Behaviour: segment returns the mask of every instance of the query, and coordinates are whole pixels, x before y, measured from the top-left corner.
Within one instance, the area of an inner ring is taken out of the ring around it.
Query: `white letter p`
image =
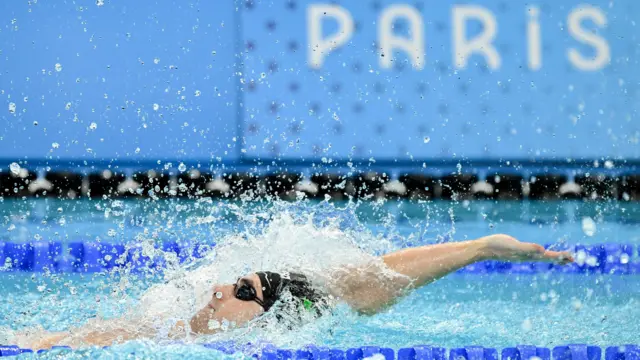
[[[351,16],[347,10],[339,6],[327,4],[315,4],[309,6],[307,10],[308,42],[308,62],[310,67],[315,68],[320,68],[325,58],[333,49],[346,43],[352,36],[354,29],[354,24]],[[326,17],[333,17],[338,23],[338,31],[327,38],[322,38],[322,20]]]

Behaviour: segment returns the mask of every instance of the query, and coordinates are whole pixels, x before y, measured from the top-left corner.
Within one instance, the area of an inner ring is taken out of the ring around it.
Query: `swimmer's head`
[[[234,284],[215,286],[212,298],[208,304],[190,319],[191,332],[205,334],[211,334],[219,331],[228,325],[237,327],[241,326],[272,309],[285,293],[289,295],[287,299],[287,308],[310,310],[319,314],[320,305],[323,301],[323,296],[313,288],[305,276],[297,273],[291,273],[286,276],[271,272],[258,272],[241,278]]]

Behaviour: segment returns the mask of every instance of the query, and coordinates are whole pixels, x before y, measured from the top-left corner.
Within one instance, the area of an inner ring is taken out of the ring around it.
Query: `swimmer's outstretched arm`
[[[28,336],[24,335],[24,340],[16,339],[21,347],[28,348],[33,350],[48,349],[56,345],[65,345],[75,348],[89,345],[92,346],[109,346],[114,344],[136,339],[152,338],[156,335],[156,331],[149,327],[133,321],[126,326],[119,319],[116,323],[112,320],[104,320],[99,322],[95,322],[91,325],[87,324],[81,327],[73,329],[69,331],[57,332],[46,332],[33,336]],[[175,334],[171,333],[169,337],[173,338]]]
[[[567,263],[573,261],[570,254],[566,252],[546,251],[541,245],[521,242],[510,236],[501,234],[496,234],[469,241],[445,243],[405,249],[383,256],[383,261],[390,269],[414,279],[413,285],[417,287],[427,284],[463,267],[479,261],[490,260],[513,261],[551,261],[561,263]]]
[[[479,261],[488,260],[517,261],[550,261],[565,264],[574,260],[568,252],[545,251],[543,247],[537,244],[521,242],[507,235],[496,234],[469,241],[454,242],[410,248],[401,250],[382,256],[381,259],[385,266],[397,274],[386,274],[374,265],[358,269],[350,269],[339,274],[336,282],[338,295],[357,310],[366,313],[374,313],[381,310],[405,294],[409,290],[425,285],[461,268]]]

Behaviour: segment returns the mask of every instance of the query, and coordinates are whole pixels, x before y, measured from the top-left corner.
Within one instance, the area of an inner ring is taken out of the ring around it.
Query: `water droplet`
[[[103,6],[104,4],[104,0],[96,0],[96,5],[99,6]]]
[[[38,126],[38,121],[34,121],[33,124],[34,126]]]
[[[44,292],[46,289],[46,285],[39,285],[37,288],[38,291],[40,292]]]
[[[89,153],[93,153],[93,149],[92,148],[88,148],[85,150]]]
[[[65,106],[66,111],[67,110],[70,110],[71,107],[71,103],[69,102],[67,102]]]
[[[60,208],[57,208],[58,213],[62,213],[63,212],[63,208],[62,207],[58,207]]]
[[[187,168],[185,164],[184,163],[180,163],[178,167],[178,169],[181,173],[182,172],[186,171]]]
[[[8,109],[11,114],[15,113],[16,111],[16,104],[12,102],[10,103],[9,104]]]
[[[630,258],[629,254],[623,253],[620,257],[620,262],[621,264],[625,264],[629,263],[630,259]]]
[[[582,229],[585,234],[586,235],[591,237],[595,234],[597,226],[596,225],[595,221],[589,217],[584,217],[582,220]]]
[[[425,144],[430,142],[430,138],[429,136],[425,136],[424,138],[424,142]]]
[[[211,54],[215,56],[217,53],[214,49]]]
[[[58,144],[60,143],[55,142],[53,143],[52,144],[52,148],[57,149],[58,149],[60,145]]]
[[[584,265],[587,259],[587,254],[584,250],[580,250],[575,253],[575,263],[582,266],[583,265]]]
[[[575,297],[572,301],[572,305],[574,309],[574,310],[578,311],[582,309],[583,305],[581,301],[579,299],[575,299]]]
[[[89,127],[89,129],[93,130],[97,129],[97,124],[94,122],[92,122]]]
[[[218,299],[222,299],[223,294],[221,294],[223,293],[219,291],[215,293],[215,297]]]
[[[266,73],[262,72],[260,76],[261,76],[262,79],[266,78]]]
[[[159,105],[156,103],[153,104],[153,109],[154,111],[158,111],[159,109]]]
[[[221,326],[220,322],[216,320],[210,320],[208,323],[208,328],[211,330],[216,330],[220,328]]]
[[[159,58],[154,58],[154,64],[159,64],[160,60]]]
[[[57,72],[61,72],[62,70],[62,65],[60,63],[56,63],[55,65],[55,69]]]
[[[141,152],[139,151],[141,151],[139,147],[138,146],[135,150],[136,155],[137,154]]]
[[[8,231],[12,231],[16,229],[14,228],[16,228],[14,224],[10,224],[8,228],[7,229]]]
[[[201,95],[201,91],[200,90],[196,90],[195,92],[195,96],[198,97]]]
[[[108,236],[111,237],[115,237],[117,233],[115,229],[109,229],[107,233]]]
[[[18,176],[20,173],[21,168],[19,164],[15,162],[12,162],[9,167],[11,172],[15,175]]]

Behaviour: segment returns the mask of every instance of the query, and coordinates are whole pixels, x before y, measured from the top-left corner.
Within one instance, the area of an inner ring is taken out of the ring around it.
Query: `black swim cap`
[[[319,311],[316,305],[322,302],[323,296],[313,288],[311,284],[303,274],[297,273],[290,273],[288,278],[283,277],[277,273],[267,271],[256,273],[260,279],[262,288],[263,296],[264,310],[267,311],[279,300],[284,290],[288,290],[293,297],[305,308],[314,308]]]

